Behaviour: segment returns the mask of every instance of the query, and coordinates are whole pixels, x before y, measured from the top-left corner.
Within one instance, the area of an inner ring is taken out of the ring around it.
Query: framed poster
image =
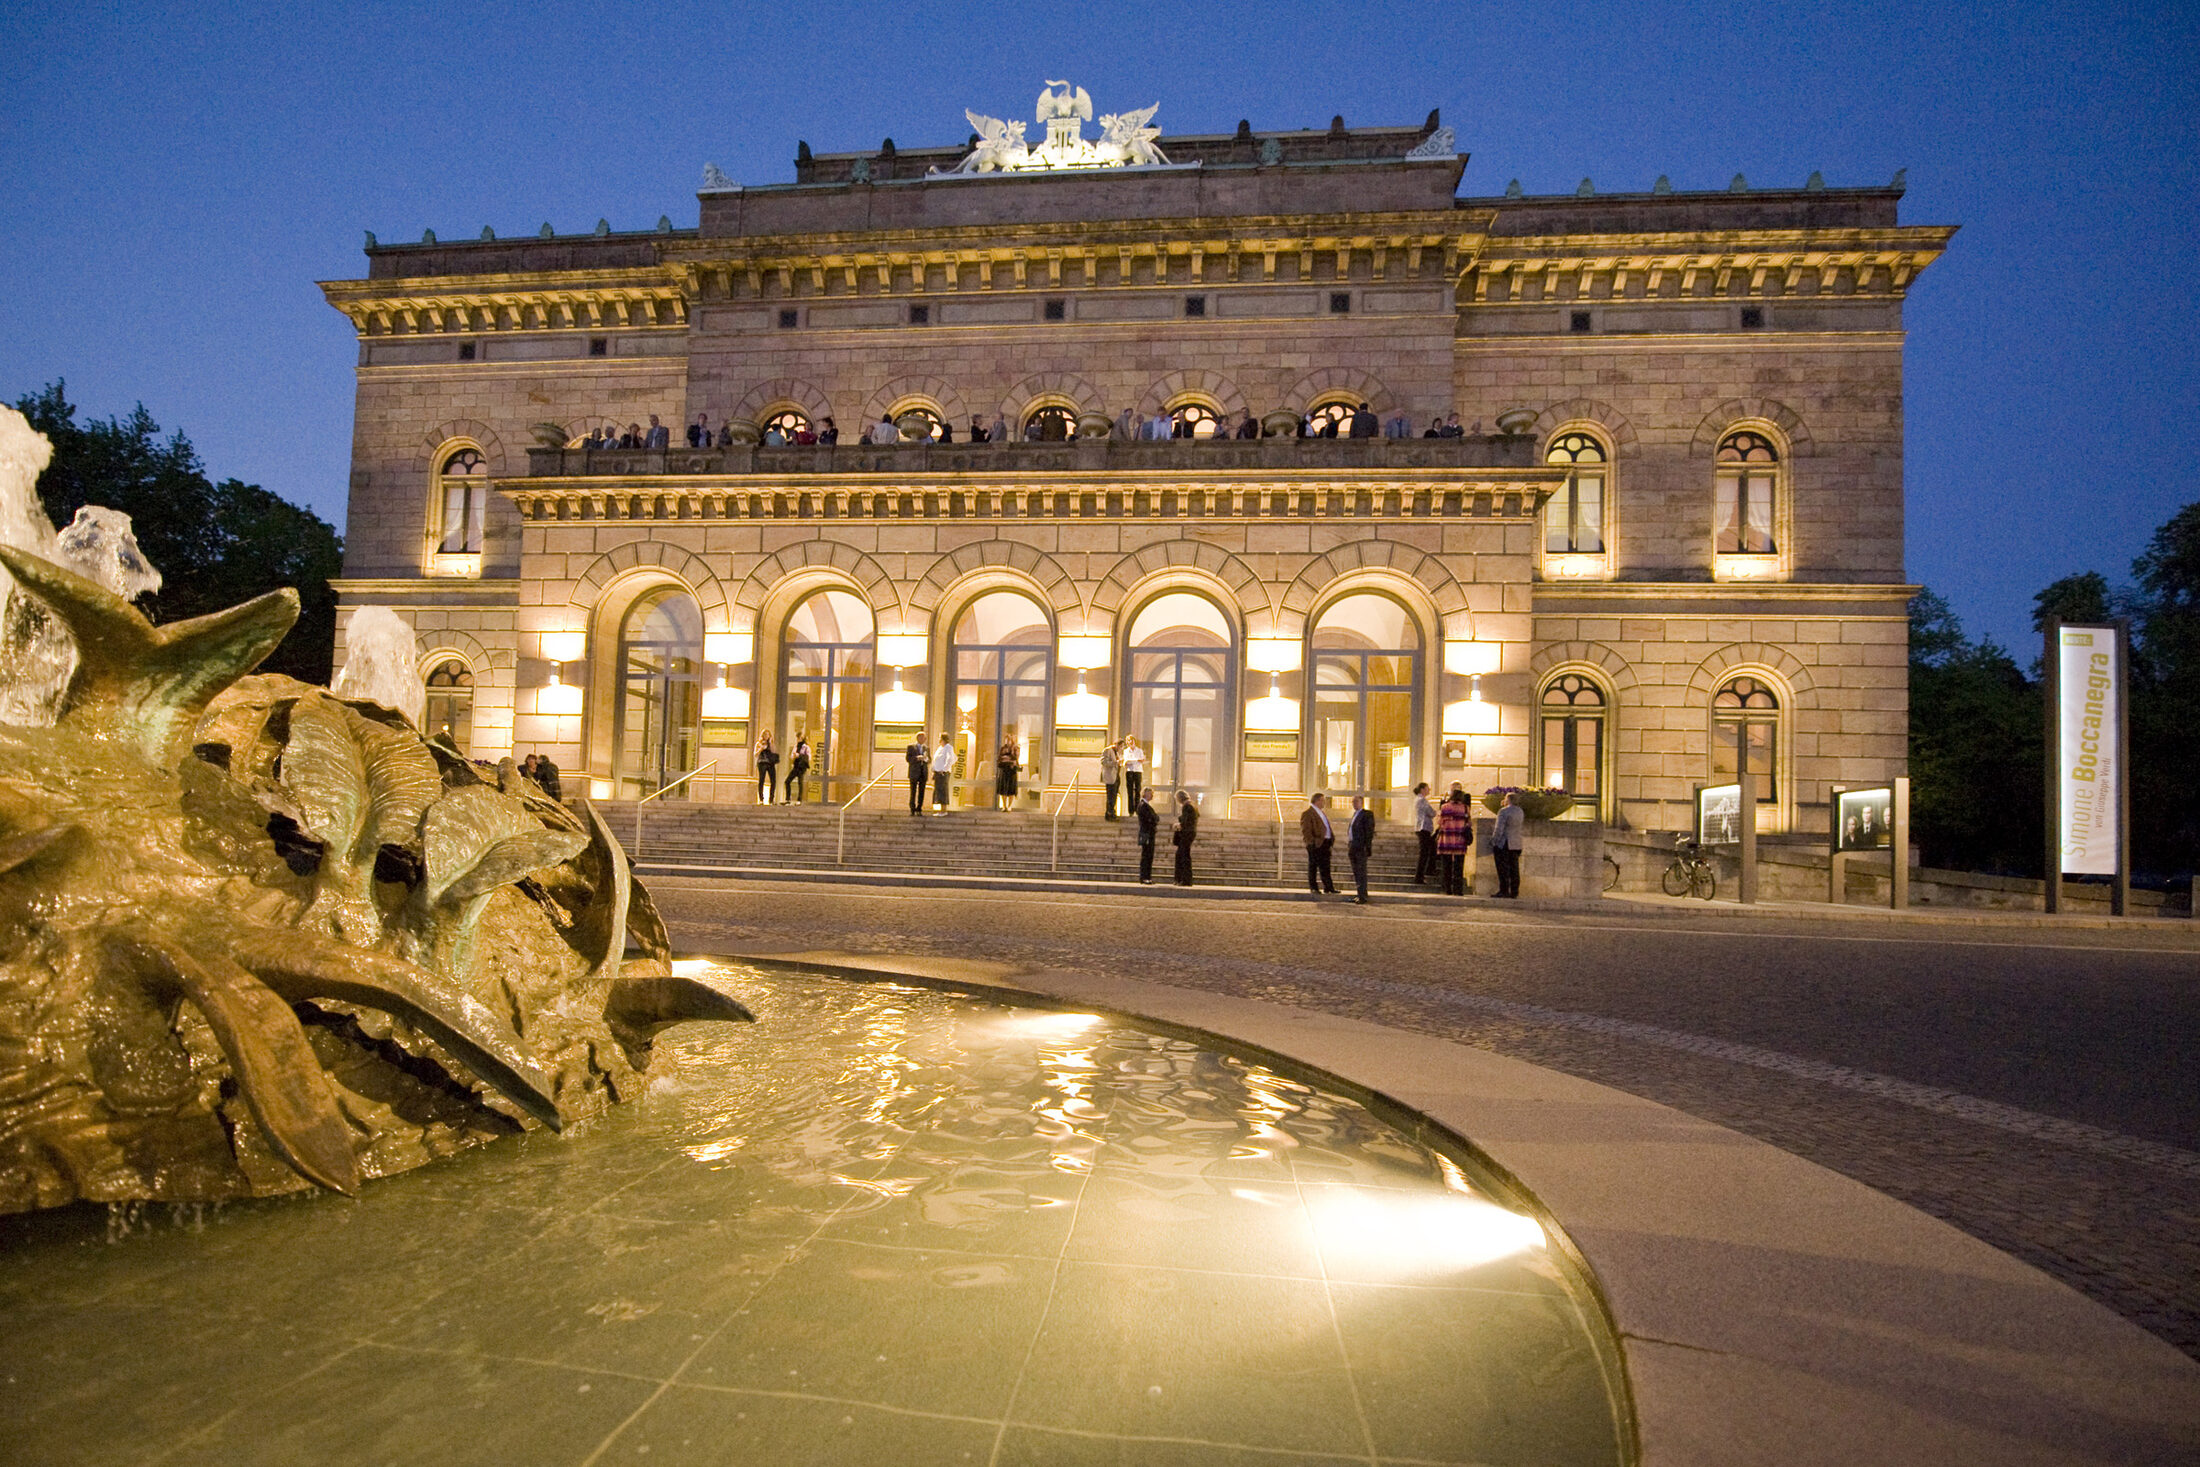
[[[1249,732],[1245,734],[1244,757],[1248,762],[1268,762],[1297,763],[1299,759],[1299,734],[1295,731],[1282,732]]]
[[[1057,757],[1095,757],[1101,753],[1107,742],[1107,730],[1103,728],[1082,728],[1057,726],[1055,734]]]
[[[1741,803],[1739,783],[1698,788],[1696,836],[1701,843],[1711,845],[1740,843],[1741,837]]]
[[[1894,789],[1890,786],[1841,791],[1836,797],[1834,851],[1844,853],[1888,849],[1892,845],[1894,821]]]
[[[923,725],[894,723],[874,723],[874,752],[884,754],[903,754],[910,743],[924,740]]]

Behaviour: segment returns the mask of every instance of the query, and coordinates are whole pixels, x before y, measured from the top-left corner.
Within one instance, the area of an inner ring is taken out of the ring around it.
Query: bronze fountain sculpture
[[[27,550],[0,545],[16,598],[0,583],[0,609],[17,622],[49,618],[75,645],[51,726],[0,723],[0,1213],[86,1200],[200,1202],[321,1187],[341,1191],[537,1124],[555,1129],[639,1092],[655,1034],[671,1022],[751,1018],[731,997],[671,971],[663,925],[604,821],[585,803],[578,813],[423,736],[399,713],[287,678],[249,675],[297,619],[297,594],[281,590],[213,615],[157,627],[117,592]]]

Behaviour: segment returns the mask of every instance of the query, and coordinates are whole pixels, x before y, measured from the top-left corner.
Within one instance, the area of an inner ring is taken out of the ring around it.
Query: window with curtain
[[[439,471],[440,534],[436,554],[475,554],[482,549],[488,487],[487,464],[477,449],[462,448],[446,457]]]
[[[1544,511],[1544,546],[1546,554],[1601,554],[1604,549],[1604,512],[1608,455],[1598,439],[1583,433],[1565,433],[1554,439],[1546,455],[1546,464],[1566,466],[1570,471],[1564,485],[1547,501]]]
[[[1741,431],[1729,434],[1719,445],[1716,457],[1717,488],[1715,552],[1722,554],[1777,554],[1774,511],[1779,458],[1777,447],[1761,433]]]

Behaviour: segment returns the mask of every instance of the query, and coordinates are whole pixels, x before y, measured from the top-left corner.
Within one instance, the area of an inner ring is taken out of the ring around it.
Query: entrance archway
[[[798,738],[806,734],[811,744],[812,767],[804,791],[807,802],[839,803],[853,797],[867,780],[875,682],[875,625],[870,606],[850,592],[828,588],[809,595],[789,614],[784,633],[778,742],[784,779]]]
[[[638,798],[649,795],[695,768],[699,734],[703,622],[697,602],[683,591],[667,588],[647,593],[635,602],[620,625],[613,778],[622,798]],[[689,785],[666,798],[685,797]]]
[[[1201,794],[1222,788],[1231,765],[1229,744],[1235,703],[1236,636],[1229,620],[1214,602],[1193,592],[1171,591],[1149,600],[1133,618],[1127,641],[1127,733],[1136,736],[1148,752],[1148,775],[1155,790],[1182,788]]]
[[[964,801],[973,806],[991,805],[995,793],[997,753],[1004,739],[1013,733],[1022,750],[1023,781],[1040,788],[1054,678],[1054,634],[1051,620],[1041,604],[1022,592],[1002,590],[981,594],[956,619],[949,661],[956,721],[955,743]]]
[[[1422,632],[1404,604],[1377,592],[1358,592],[1341,597],[1319,615],[1309,636],[1314,704],[1315,786],[1343,796],[1358,793],[1386,803],[1409,795],[1419,766],[1416,734],[1421,726]]]

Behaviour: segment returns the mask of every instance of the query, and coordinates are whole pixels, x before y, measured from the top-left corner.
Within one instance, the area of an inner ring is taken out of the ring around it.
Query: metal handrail
[[[1280,886],[1284,882],[1286,868],[1285,845],[1285,827],[1279,792],[1274,776],[1271,776],[1271,795],[1277,827],[1277,881]]]
[[[845,822],[847,811],[867,793],[890,775],[900,771],[890,766],[874,777],[839,807],[838,828],[836,843],[836,865],[844,864],[845,842]]]
[[[1053,814],[1050,830],[1050,871],[1058,871],[1059,823],[1063,810],[1073,797],[1081,780],[1081,771],[1077,771],[1073,776]]]
[[[634,815],[634,833],[629,855],[630,859],[638,861],[641,853],[643,826],[643,806],[715,767],[718,761],[711,760],[637,800]]]

